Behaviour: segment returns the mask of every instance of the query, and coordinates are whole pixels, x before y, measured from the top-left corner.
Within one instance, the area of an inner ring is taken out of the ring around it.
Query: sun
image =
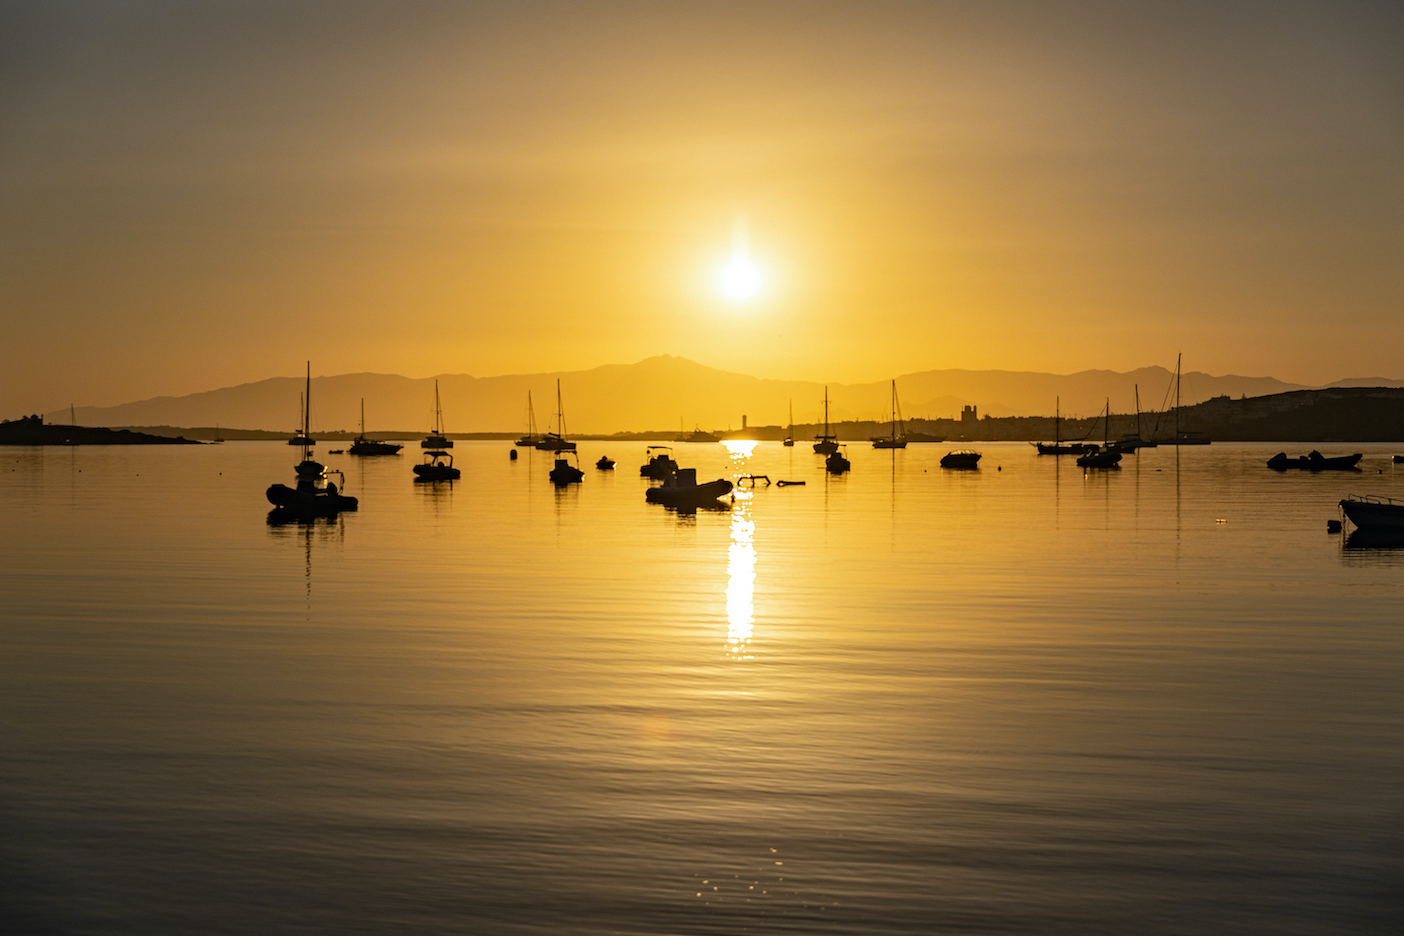
[[[736,253],[721,270],[718,279],[719,288],[727,298],[737,302],[746,302],[758,296],[764,280],[759,270],[744,253]]]

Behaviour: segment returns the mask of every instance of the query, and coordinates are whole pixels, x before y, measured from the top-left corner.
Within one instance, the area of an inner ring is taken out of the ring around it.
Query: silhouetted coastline
[[[34,415],[15,420],[0,422],[0,445],[32,446],[37,445],[118,445],[145,444],[185,444],[198,445],[203,443],[183,437],[142,433],[131,430],[44,423],[42,416]]]

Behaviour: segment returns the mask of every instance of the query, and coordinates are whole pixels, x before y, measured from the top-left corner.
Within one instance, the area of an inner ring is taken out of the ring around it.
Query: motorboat
[[[834,453],[838,450],[837,435],[830,435],[829,420],[829,399],[826,385],[824,403],[824,430],[822,435],[815,436],[816,441],[813,446],[813,451],[817,454],[829,455]]]
[[[437,481],[454,480],[461,477],[461,471],[453,466],[453,456],[445,451],[428,451],[423,454],[423,463],[413,466],[413,471],[418,481]]]
[[[1340,501],[1339,506],[1349,520],[1360,530],[1404,533],[1404,503],[1397,503],[1391,499],[1367,495],[1362,497],[1352,495]]]
[[[559,457],[554,460],[554,465],[549,474],[550,481],[557,485],[563,485],[582,482],[584,475],[583,471],[577,466],[571,464],[568,458]]]
[[[658,452],[658,454],[648,456],[648,462],[640,468],[640,476],[654,480],[664,481],[678,470],[678,464],[671,457],[672,449],[668,446],[655,446],[647,446],[646,453]]]
[[[616,462],[606,456],[600,456],[602,457],[596,461],[596,468],[602,470],[610,470],[614,469]]]
[[[266,497],[276,508],[300,515],[327,516],[343,511],[353,511],[358,509],[357,497],[342,494],[333,481],[319,487],[312,479],[301,479],[293,489],[281,484],[274,484],[267,489]]]
[[[875,449],[905,449],[907,445],[907,440],[905,436],[905,423],[902,419],[894,378],[891,388],[891,430],[888,436],[871,437],[870,439]]]
[[[435,385],[435,426],[433,430],[420,444],[422,449],[440,451],[453,447],[453,442],[446,437],[444,433],[438,382],[436,378]]]
[[[851,464],[842,451],[836,451],[826,456],[825,467],[828,472],[832,474],[841,474],[851,470]]]
[[[366,438],[365,431],[364,398],[361,398],[361,409],[360,434],[356,436],[349,450],[350,455],[365,456],[394,455],[399,453],[403,446],[399,444]]]
[[[1278,471],[1293,469],[1315,472],[1322,471],[1359,471],[1358,463],[1363,457],[1362,453],[1327,458],[1314,450],[1308,454],[1291,458],[1281,451],[1266,462],[1268,468]]]
[[[1090,451],[1076,459],[1077,467],[1107,469],[1118,467],[1123,453],[1111,447],[1099,448],[1094,445]]]
[[[662,485],[648,488],[645,493],[646,501],[672,507],[700,507],[715,504],[717,499],[731,493],[734,485],[729,480],[719,479],[701,484],[696,483],[696,468],[677,469]]]
[[[540,436],[534,447],[540,450],[556,452],[575,452],[576,444],[565,439],[565,426],[563,413],[560,383],[558,378],[557,383],[557,412],[556,416],[557,432],[548,432]]]
[[[971,450],[958,450],[947,453],[940,461],[941,468],[958,469],[978,469],[978,463],[981,457],[981,453]]]
[[[675,441],[687,443],[715,443],[719,441],[719,437],[713,434],[701,430],[700,427],[695,427],[693,432],[684,435],[680,435]]]

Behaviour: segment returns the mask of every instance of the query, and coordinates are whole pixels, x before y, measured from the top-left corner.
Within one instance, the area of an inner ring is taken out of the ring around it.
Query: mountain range
[[[429,429],[434,420],[434,384],[438,382],[446,429],[451,432],[525,431],[529,392],[539,428],[554,428],[557,379],[560,383],[568,431],[590,433],[673,428],[740,429],[744,415],[750,425],[785,425],[793,403],[795,423],[813,423],[822,420],[825,384],[766,379],[715,369],[681,357],[658,355],[630,365],[608,365],[581,371],[479,378],[459,373],[420,378],[371,373],[313,377],[311,419],[313,431],[356,429],[363,397],[368,431]],[[1173,404],[1173,372],[1160,366],[1125,372],[1090,370],[1066,375],[994,370],[932,370],[896,377],[904,415],[934,418],[958,416],[966,405],[992,416],[1051,415],[1057,400],[1064,415],[1094,415],[1110,397],[1113,412],[1132,412],[1138,388],[1140,410],[1158,410]],[[108,407],[77,407],[73,415],[81,426],[210,426],[287,431],[298,427],[303,377],[279,377],[177,397],[160,397]],[[1312,388],[1267,377],[1217,376],[1187,371],[1181,379],[1181,400],[1186,405],[1221,396],[1255,396]],[[831,421],[888,418],[891,384],[884,382],[828,385]],[[1387,378],[1352,378],[1325,385],[1335,387],[1401,387],[1404,381]],[[45,414],[49,422],[70,422],[68,408]]]

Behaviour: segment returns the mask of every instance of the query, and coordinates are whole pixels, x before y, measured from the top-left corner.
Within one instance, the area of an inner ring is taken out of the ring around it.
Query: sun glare
[[[742,302],[750,300],[757,295],[762,284],[762,278],[760,272],[747,256],[737,253],[723,268],[719,277],[719,283],[722,293],[733,301]]]

